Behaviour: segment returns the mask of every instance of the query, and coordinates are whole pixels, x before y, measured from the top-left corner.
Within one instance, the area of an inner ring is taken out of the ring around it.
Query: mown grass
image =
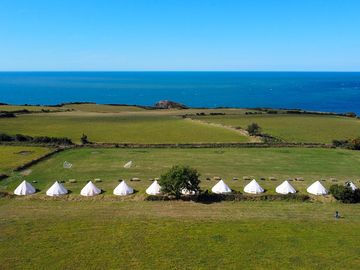
[[[248,137],[241,135],[236,132],[218,127],[187,121],[173,116],[146,115],[140,114],[121,115],[94,113],[85,113],[67,112],[69,113],[51,114],[21,115],[15,118],[4,118],[0,120],[1,131],[6,133],[13,134],[19,133],[32,136],[43,136],[66,137],[71,139],[75,142],[79,142],[83,132],[87,135],[90,141],[95,142],[126,143],[175,143],[226,142],[248,142]]]
[[[300,193],[306,193],[306,187],[316,180],[324,179],[323,184],[327,187],[335,183],[341,183],[350,179],[360,186],[360,151],[325,149],[279,148],[247,148],[233,149],[229,148],[203,149],[85,149],[69,150],[59,153],[48,159],[30,168],[33,172],[26,177],[16,174],[0,182],[0,188],[11,191],[24,179],[38,182],[33,185],[41,191],[37,196],[43,196],[47,188],[56,180],[63,180],[76,179],[78,183],[65,183],[65,186],[73,192],[70,196],[79,196],[80,189],[84,186],[89,179],[100,178],[103,182],[96,184],[105,191],[105,196],[111,195],[119,179],[126,179],[130,185],[139,191],[135,196],[142,195],[150,184],[149,178],[158,177],[173,165],[181,164],[193,166],[198,169],[201,175],[203,189],[210,189],[217,181],[205,179],[217,176],[222,177],[231,188],[240,192],[249,181],[242,180],[244,176],[256,178],[269,194],[275,193],[275,187],[285,179],[302,177],[304,181],[293,181],[292,183]],[[122,168],[124,164],[130,160],[134,161],[134,166],[129,169]],[[74,166],[70,169],[63,169],[63,161],[71,162]],[[140,178],[141,181],[128,181],[134,177]],[[277,180],[269,180],[269,177],[275,177]],[[334,182],[330,179],[335,178],[338,182]],[[232,180],[235,176],[239,180]],[[263,176],[267,180],[260,180]]]
[[[237,127],[245,128],[252,123],[256,123],[262,128],[262,132],[281,139],[287,142],[306,142],[327,143],[331,143],[333,139],[351,139],[360,136],[360,120],[348,117],[309,115],[287,115],[283,114],[275,115],[262,114],[258,115],[230,115],[194,117],[194,118],[208,122],[217,123]]]
[[[39,157],[51,151],[51,148],[41,147],[16,146],[6,146],[2,145],[0,148],[0,174],[10,174],[11,170],[23,164]]]
[[[0,199],[0,261],[1,269],[171,269],[337,269],[358,269],[360,248],[358,244],[360,240],[358,229],[360,225],[360,212],[359,205],[344,205],[336,203],[323,204],[319,203],[261,202],[221,203],[208,205],[182,202],[130,202],[80,201],[82,202]],[[344,218],[336,220],[332,217],[336,209]]]

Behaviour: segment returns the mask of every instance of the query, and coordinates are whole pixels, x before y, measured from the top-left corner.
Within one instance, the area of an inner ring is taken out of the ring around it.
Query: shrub
[[[199,188],[200,181],[199,179],[200,175],[197,170],[188,166],[174,166],[160,177],[159,183],[160,183],[163,192],[173,195],[177,198],[181,198],[181,190],[185,189],[190,192],[200,192],[200,186]]]
[[[345,186],[336,184],[337,185],[332,185],[329,190],[329,191],[336,199],[341,201],[344,203],[359,203],[360,201],[360,189],[356,189],[354,192],[349,186]]]
[[[360,150],[360,137],[356,137],[358,138],[355,138],[350,141],[351,149],[356,150]]]
[[[247,130],[250,135],[259,135],[261,131],[261,130],[260,126],[256,123],[253,123],[249,125],[246,130]]]
[[[0,118],[13,118],[17,116],[13,113],[11,112],[10,112],[0,112]]]
[[[13,136],[4,133],[0,133],[0,142],[19,142],[40,143],[44,144],[63,145],[72,145],[73,143],[70,139],[65,137],[61,138],[55,137],[49,137],[45,136],[39,137],[33,137],[21,134],[17,134]]]
[[[349,147],[349,143],[348,140],[332,140],[332,145],[335,147]]]
[[[84,144],[88,144],[89,142],[87,135],[83,134],[81,138],[81,143]]]

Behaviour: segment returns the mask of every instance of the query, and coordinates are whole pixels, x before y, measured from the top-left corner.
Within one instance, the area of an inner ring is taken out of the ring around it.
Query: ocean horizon
[[[0,72],[0,102],[9,104],[54,105],[69,102],[93,102],[101,104],[134,104],[144,106],[150,106],[160,100],[171,100],[193,107],[204,107],[208,108],[223,107],[250,108],[260,107],[298,109],[340,113],[353,112],[360,114],[360,72],[260,72],[250,71],[246,72],[228,71],[126,71],[117,72],[74,71],[70,72]]]

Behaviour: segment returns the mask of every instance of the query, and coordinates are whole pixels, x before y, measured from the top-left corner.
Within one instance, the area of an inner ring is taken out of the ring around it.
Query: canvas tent
[[[211,190],[213,193],[220,194],[231,193],[232,191],[226,183],[223,180],[219,180],[221,181],[217,181],[219,182],[213,186]]]
[[[121,181],[118,186],[114,189],[113,194],[115,195],[124,196],[130,194],[132,194],[134,191],[132,187],[131,189],[130,185],[129,187],[125,181]]]
[[[156,179],[146,190],[146,193],[149,195],[157,195],[161,193],[161,187],[158,183]]]
[[[319,182],[321,181],[317,181],[315,182],[307,188],[307,192],[314,195],[326,195],[328,193],[324,186]]]
[[[123,167],[126,168],[130,168],[132,165],[132,161],[127,162]]]
[[[101,193],[101,190],[95,186],[92,182],[93,181],[89,181],[84,187],[81,191],[80,194],[83,196],[93,196],[97,195]]]
[[[68,191],[62,184],[57,181],[55,181],[55,183],[46,191],[46,195],[51,196],[56,196],[63,195],[68,193]]]
[[[276,192],[280,194],[291,194],[296,193],[296,191],[294,187],[286,180],[286,181],[283,182],[283,183],[276,187]]]
[[[259,185],[255,179],[254,178],[251,182],[244,187],[244,192],[248,193],[255,194],[263,193],[264,191],[264,189]]]
[[[29,195],[35,193],[36,191],[35,189],[31,184],[24,180],[14,191],[14,194],[19,195]]]
[[[355,184],[351,181],[347,182],[346,181],[345,186],[346,186],[350,187],[354,192],[357,188]]]

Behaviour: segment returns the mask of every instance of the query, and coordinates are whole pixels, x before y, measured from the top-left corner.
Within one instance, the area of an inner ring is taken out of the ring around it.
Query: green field
[[[62,107],[64,108],[81,111],[86,112],[91,112],[108,113],[129,112],[145,111],[145,109],[135,106],[115,106],[99,104],[67,104]]]
[[[338,182],[333,182],[335,178],[340,184],[347,180],[352,179],[356,184],[360,186],[360,152],[347,150],[287,148],[245,148],[233,149],[229,148],[203,149],[99,149],[84,148],[86,149],[69,150],[59,153],[48,159],[30,168],[32,172],[28,176],[24,177],[19,174],[15,174],[11,177],[0,182],[0,188],[12,191],[24,179],[38,182],[33,185],[41,191],[37,196],[43,196],[47,188],[56,180],[63,180],[76,179],[78,183],[65,183],[66,187],[73,192],[71,196],[78,196],[80,190],[89,179],[100,178],[103,182],[96,184],[105,191],[105,196],[112,195],[112,191],[118,183],[118,179],[125,179],[139,192],[134,196],[143,195],[145,190],[151,183],[150,178],[158,177],[173,165],[180,164],[189,165],[198,169],[202,176],[202,189],[210,189],[217,181],[205,179],[217,176],[222,177],[233,190],[242,191],[244,186],[250,181],[243,180],[243,176],[255,177],[266,190],[268,194],[275,193],[274,188],[284,180],[302,177],[304,181],[293,181],[293,185],[302,193],[306,193],[306,187],[316,180],[327,180],[322,183],[327,187]],[[63,169],[63,161],[71,162],[74,166],[70,169]],[[134,163],[134,167],[126,169],[122,166],[131,159]],[[134,177],[140,178],[142,181],[128,181]],[[269,177],[274,177],[278,180],[269,180]],[[233,180],[234,176],[239,180]],[[265,180],[259,180],[262,176]]]
[[[319,148],[214,148],[183,149],[179,148],[79,148],[62,151],[20,172],[13,172],[14,168],[49,152],[50,148],[25,146],[0,146],[0,172],[11,176],[0,181],[0,191],[12,192],[21,181],[28,180],[38,191],[33,195],[0,198],[0,269],[254,269],[358,269],[360,264],[359,253],[360,204],[348,205],[337,202],[332,196],[312,196],[308,202],[286,201],[256,201],[226,202],[206,204],[180,201],[145,202],[145,190],[153,180],[174,165],[191,165],[201,173],[201,189],[209,189],[218,182],[213,177],[221,177],[235,191],[243,192],[244,187],[249,181],[242,178],[256,178],[267,194],[275,194],[275,187],[288,178],[300,194],[306,194],[306,188],[318,179],[326,188],[350,180],[360,187],[360,151]],[[261,126],[264,132],[289,142],[329,142],[333,139],[345,139],[360,135],[360,120],[342,117],[306,115],[244,115],[247,110],[235,109],[146,110],[136,107],[81,104],[61,107],[74,111],[57,113],[35,113],[0,119],[0,132],[38,136],[70,137],[77,144],[84,132],[92,142],[131,143],[181,143],[250,142],[251,138],[234,129],[255,122]],[[45,193],[55,180],[63,180],[70,194],[59,198],[48,197]],[[83,197],[78,194],[87,181],[100,178],[96,185],[104,191],[96,197]],[[132,195],[121,197],[111,194],[121,178],[137,191]],[[62,168],[65,160],[74,165],[69,169]],[[122,168],[130,159],[134,166],[129,169]],[[196,121],[181,118],[183,114],[191,115]],[[334,219],[334,211],[339,211],[342,219]],[[208,116],[213,112],[227,115]],[[207,116],[194,116],[205,112]],[[73,184],[68,179],[77,179]],[[141,180],[130,181],[135,177]]]
[[[62,111],[66,110],[66,108],[60,107],[39,106],[35,106],[13,105],[0,105],[0,111],[12,112],[14,111],[27,110],[31,112],[41,112],[42,110],[55,111]]]
[[[15,118],[4,118],[0,119],[1,132],[12,134],[21,134],[33,136],[43,136],[66,137],[71,139],[75,142],[79,142],[83,132],[89,137],[90,141],[97,142],[122,143],[178,143],[223,142],[247,142],[249,138],[234,131],[199,123],[188,121],[174,116],[146,114],[116,114],[86,113],[69,112],[65,113],[44,114],[22,115]]]
[[[23,164],[39,157],[51,151],[51,149],[43,147],[16,146],[0,146],[0,174],[10,174],[11,170]]]
[[[233,203],[225,202],[208,205],[182,202],[118,202],[96,201],[56,201],[5,199],[0,199],[0,261],[1,269],[171,269],[358,269],[360,248],[359,244],[360,238],[358,231],[360,224],[360,205],[347,205],[334,203],[251,202]],[[333,217],[336,209],[344,218],[336,221]]]
[[[193,118],[207,122],[216,123],[236,127],[240,127],[244,129],[251,123],[256,123],[262,128],[262,132],[281,139],[287,142],[303,142],[330,143],[334,139],[350,139],[360,136],[360,120],[354,118],[334,116],[304,115],[292,115],[280,114],[276,115],[262,114],[257,115],[232,115],[210,116],[193,117]]]

